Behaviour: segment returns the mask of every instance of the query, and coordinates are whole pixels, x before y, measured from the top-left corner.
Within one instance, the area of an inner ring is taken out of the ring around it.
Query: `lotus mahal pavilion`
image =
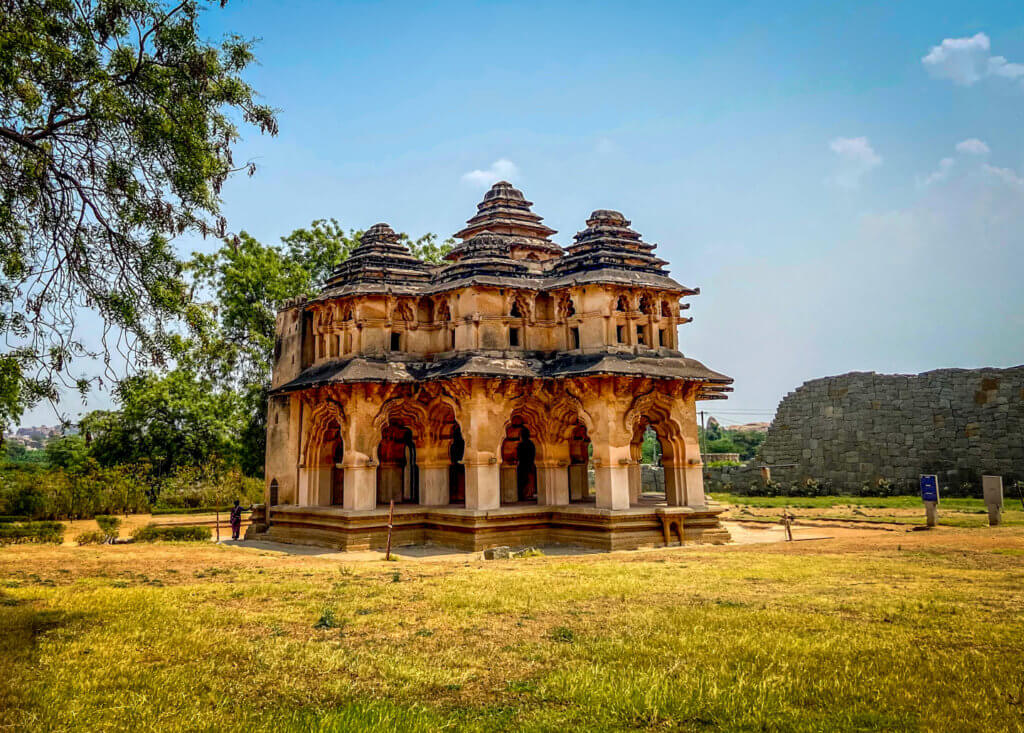
[[[686,299],[700,293],[673,280],[649,245],[616,210],[595,210],[567,248],[559,246],[521,191],[501,181],[487,192],[440,267],[418,260],[386,223],[373,225],[315,298],[287,302],[277,315],[272,387],[268,411],[265,507],[257,508],[248,536],[353,549],[383,546],[392,500],[394,544],[436,543],[474,551],[497,545],[561,543],[615,549],[693,541],[723,542],[728,536],[703,490],[696,401],[725,398],[732,380],[680,352],[678,328],[689,322]],[[641,492],[641,443],[648,428],[657,434],[664,474],[664,494]]]

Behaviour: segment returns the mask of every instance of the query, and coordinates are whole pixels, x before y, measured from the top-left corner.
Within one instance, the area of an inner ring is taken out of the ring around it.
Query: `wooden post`
[[[792,538],[791,522],[792,518],[788,511],[788,509],[784,509],[783,516],[783,522],[785,529],[787,537],[787,541],[792,541],[793,537]]]
[[[215,509],[216,521],[216,542],[220,542],[219,514],[219,507]]]
[[[385,561],[390,561],[392,538],[393,520],[394,500],[390,500],[390,504],[387,527],[388,531],[387,538]]]

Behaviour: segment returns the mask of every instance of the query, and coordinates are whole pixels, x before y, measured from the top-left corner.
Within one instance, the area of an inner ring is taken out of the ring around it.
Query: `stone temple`
[[[266,472],[266,510],[258,511],[249,536],[346,548],[380,547],[386,541],[389,504],[394,501],[394,544],[436,543],[474,550],[505,544],[570,543],[604,549],[657,545],[682,540],[722,541],[729,538],[704,495],[695,401],[723,398],[733,380],[680,353],[677,328],[689,322],[682,299],[700,293],[669,278],[665,264],[618,211],[595,210],[567,249],[559,246],[521,191],[501,181],[488,191],[441,267],[416,259],[387,224],[373,225],[315,298],[286,303],[277,316],[272,391],[269,399]],[[665,479],[664,495],[641,494],[641,441],[650,427],[660,441]]]

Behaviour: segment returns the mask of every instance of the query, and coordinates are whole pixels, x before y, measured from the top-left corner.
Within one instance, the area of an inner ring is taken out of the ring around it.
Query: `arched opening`
[[[596,499],[590,476],[590,465],[592,453],[592,445],[585,426],[580,422],[572,431],[569,441],[569,451],[570,459],[568,468],[569,494],[570,502],[585,503],[593,503]]]
[[[336,420],[330,419],[323,424],[310,447],[309,459],[303,472],[304,478],[299,490],[298,502],[303,505],[316,506],[342,505],[343,496],[344,472],[341,466],[344,454],[343,441],[340,427]]]
[[[377,488],[377,504],[387,504],[391,501],[398,503],[417,503],[419,499],[419,482],[418,467],[416,463],[416,451],[411,429],[392,420],[384,427],[378,449]]]
[[[465,504],[465,467],[462,462],[465,450],[465,443],[460,428],[456,422],[454,429],[451,445],[449,449],[450,464],[449,469],[449,504]]]
[[[537,294],[535,301],[535,316],[537,320],[546,321],[553,320],[553,300],[550,294],[542,292]]]
[[[343,467],[344,453],[344,447],[342,439],[339,437],[335,445],[333,455],[333,460],[331,472],[331,504],[337,506],[344,506],[344,471]]]
[[[501,472],[501,500],[502,504],[537,503],[537,482],[536,447],[521,417],[514,416],[506,429],[506,435],[501,448],[502,461]]]
[[[666,473],[663,461],[664,447],[667,442],[662,440],[657,429],[647,418],[643,418],[636,425],[631,443],[631,457],[633,461],[630,467],[630,504],[645,503],[660,503],[666,501],[666,493],[665,489]]]

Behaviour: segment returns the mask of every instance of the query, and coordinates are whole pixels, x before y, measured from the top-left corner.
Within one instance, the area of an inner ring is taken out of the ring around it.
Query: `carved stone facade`
[[[443,266],[433,267],[416,259],[386,224],[373,225],[316,298],[287,304],[278,315],[273,384],[268,414],[267,483],[268,521],[252,530],[281,539],[353,547],[375,546],[383,541],[385,508],[395,501],[398,541],[436,541],[474,549],[518,541],[567,541],[605,548],[660,543],[662,516],[679,513],[687,538],[720,540],[725,536],[705,499],[697,434],[695,400],[723,398],[732,380],[679,353],[677,327],[685,323],[683,298],[699,293],[668,278],[664,265],[618,211],[596,211],[564,252],[518,190],[501,181],[487,193]],[[643,433],[650,426],[662,444],[665,496],[660,502],[642,498],[639,458]],[[595,474],[593,489],[588,480],[588,464]]]

